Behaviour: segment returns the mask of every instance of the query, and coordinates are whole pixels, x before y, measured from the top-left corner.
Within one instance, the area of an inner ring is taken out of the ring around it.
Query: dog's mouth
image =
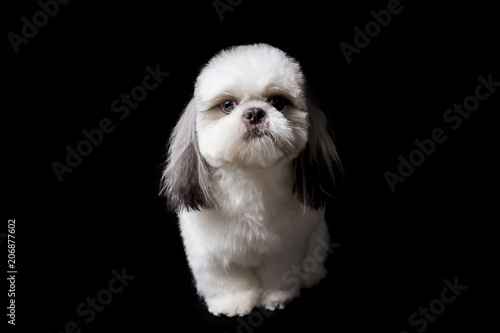
[[[247,129],[243,136],[244,141],[245,140],[250,140],[270,135],[269,128],[270,127],[266,124],[260,124],[252,126],[247,126]]]

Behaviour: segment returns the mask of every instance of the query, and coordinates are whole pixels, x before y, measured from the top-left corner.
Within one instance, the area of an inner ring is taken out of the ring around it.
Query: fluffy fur
[[[300,288],[313,286],[326,275],[323,262],[328,251],[328,232],[324,217],[325,189],[332,188],[334,165],[339,165],[333,142],[327,134],[321,113],[308,102],[305,90],[305,80],[298,63],[279,49],[265,44],[257,44],[231,48],[220,52],[208,62],[197,78],[193,97],[184,111],[172,134],[169,144],[167,164],[163,174],[162,191],[168,198],[169,205],[177,211],[186,254],[199,293],[204,299],[211,313],[230,316],[247,314],[256,306],[272,309],[281,308],[300,293]],[[251,122],[248,113],[250,109],[259,110],[262,120]],[[221,104],[229,100],[234,102],[234,108],[224,113]],[[272,101],[275,96],[287,99],[283,107]]]

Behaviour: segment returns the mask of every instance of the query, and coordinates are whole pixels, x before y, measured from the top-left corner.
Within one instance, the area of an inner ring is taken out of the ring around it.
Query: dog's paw
[[[244,291],[241,291],[207,297],[205,300],[207,304],[209,312],[217,316],[222,314],[230,317],[237,316],[243,316],[249,314],[254,307],[258,305],[259,293],[255,290],[248,290]]]
[[[262,295],[260,301],[260,306],[272,311],[278,309],[283,309],[287,303],[291,301],[294,297],[298,296],[298,290],[266,290]]]

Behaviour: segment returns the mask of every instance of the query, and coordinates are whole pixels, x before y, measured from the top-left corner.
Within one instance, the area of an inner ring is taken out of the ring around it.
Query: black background
[[[205,332],[287,331],[301,327],[311,331],[354,332],[372,331],[417,332],[408,322],[408,316],[440,296],[446,278],[469,287],[424,330],[430,332],[481,331],[491,326],[498,312],[488,303],[495,301],[493,272],[496,243],[493,226],[499,221],[492,207],[497,200],[498,123],[492,120],[498,109],[498,89],[455,131],[442,120],[445,111],[474,93],[480,75],[500,81],[498,44],[499,22],[492,5],[478,2],[451,2],[439,5],[431,1],[402,1],[403,10],[348,63],[338,45],[342,42],[353,43],[355,25],[362,28],[373,19],[369,11],[386,9],[388,1],[355,2],[285,1],[244,1],[219,19],[211,1],[189,2],[103,2],[75,1],[60,6],[59,11],[16,55],[6,35],[10,32],[20,34],[23,15],[31,19],[40,8],[36,1],[25,1],[3,11],[5,80],[2,117],[4,186],[3,233],[7,232],[7,219],[16,219],[16,327],[17,331],[61,332],[68,321],[75,321],[84,332],[158,331],[194,329]],[[345,179],[327,208],[327,220],[333,241],[341,244],[327,262],[329,277],[281,310],[266,317],[258,311],[241,319],[211,316],[195,293],[173,212],[167,212],[164,198],[158,197],[159,182],[169,134],[190,96],[200,67],[222,48],[263,41],[283,49],[301,63],[311,89],[326,114],[345,169]],[[67,145],[74,147],[84,138],[81,131],[96,128],[103,117],[111,119],[116,127],[60,184],[50,164],[54,161],[64,163]],[[424,140],[437,127],[443,128],[448,138],[392,193],[383,175],[385,171],[397,172],[399,155],[406,157],[415,149],[414,139]],[[141,83],[148,66],[171,74],[123,121],[110,108],[111,102]],[[124,269],[135,278],[88,324],[75,311],[77,306],[109,285],[112,270]],[[2,307],[6,312],[8,284],[4,284]]]

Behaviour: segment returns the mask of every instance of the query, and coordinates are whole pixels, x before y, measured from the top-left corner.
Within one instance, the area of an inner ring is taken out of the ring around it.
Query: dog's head
[[[216,208],[217,204],[211,192],[210,169],[219,167],[266,168],[281,163],[294,163],[295,177],[292,189],[304,204],[316,208],[324,204],[325,187],[333,181],[333,169],[338,160],[333,143],[327,134],[321,113],[308,103],[305,90],[305,79],[298,63],[279,49],[263,44],[236,47],[224,50],[211,59],[198,76],[195,86],[194,96],[184,111],[171,137],[167,165],[163,175],[163,190],[168,196],[170,205],[178,209]]]

